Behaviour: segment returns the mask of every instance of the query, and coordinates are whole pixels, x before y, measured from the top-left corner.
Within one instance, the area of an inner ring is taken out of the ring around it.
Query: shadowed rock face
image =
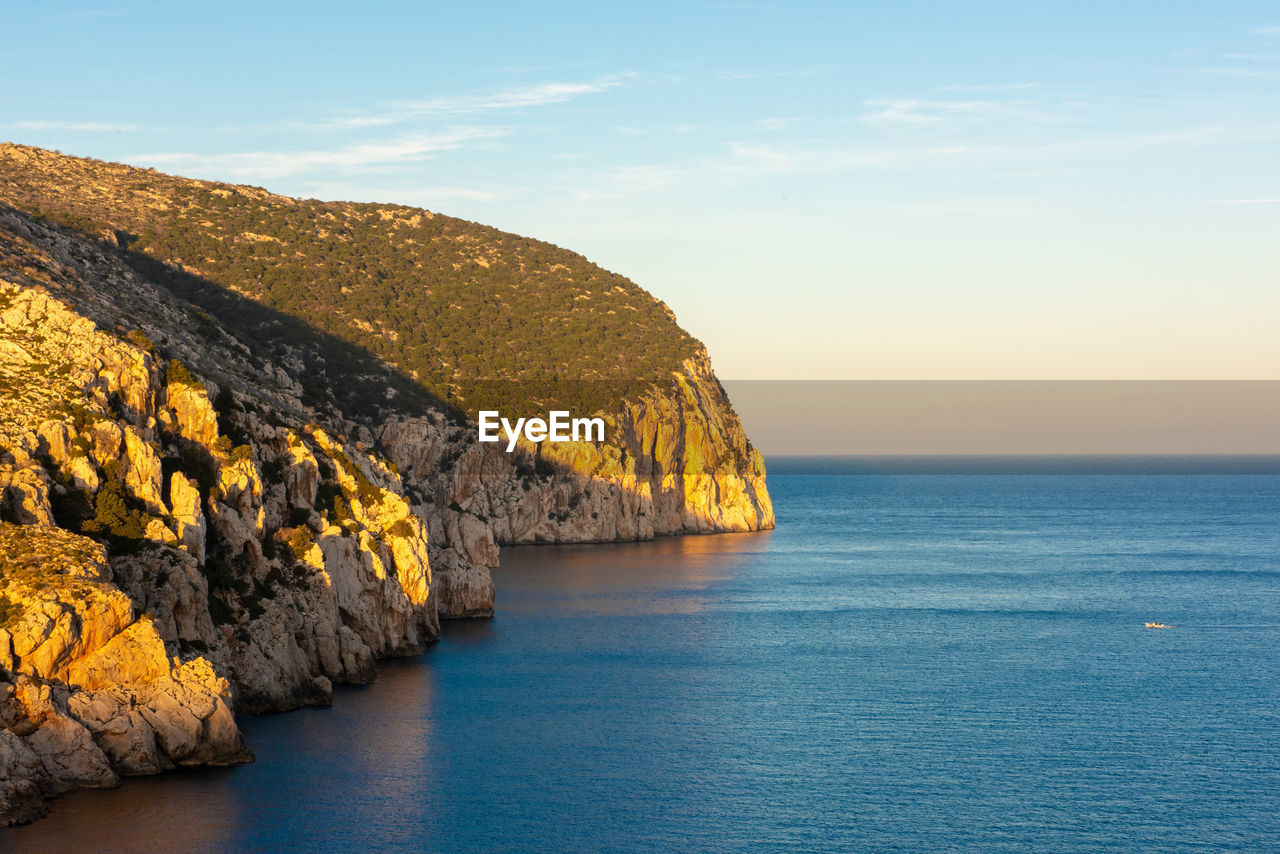
[[[504,543],[637,541],[667,534],[756,530],[774,525],[763,468],[697,342],[663,381],[638,384],[611,398],[604,443],[522,444],[513,454],[476,441],[475,428],[369,353],[264,308],[245,295],[189,274],[140,264],[124,240],[103,241],[0,205],[0,559],[0,824],[39,816],[44,797],[72,787],[114,785],[120,775],[153,773],[180,765],[244,762],[249,756],[231,716],[329,703],[333,683],[370,680],[376,657],[418,652],[437,637],[440,618],[491,616],[495,592],[489,571]],[[213,314],[185,298],[217,291]],[[350,408],[345,401],[370,398],[372,388],[386,405]],[[14,146],[0,146],[0,162],[13,166]]]

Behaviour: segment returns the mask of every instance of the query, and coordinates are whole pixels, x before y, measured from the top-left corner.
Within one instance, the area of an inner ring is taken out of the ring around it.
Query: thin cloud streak
[[[987,162],[1004,168],[1015,161],[1040,165],[1062,159],[1107,158],[1161,148],[1196,147],[1240,140],[1241,129],[1210,125],[1156,133],[1094,133],[1063,140],[1023,144],[966,144],[898,146],[782,145],[752,141],[729,141],[721,154],[681,162],[623,166],[594,173],[580,173],[566,191],[577,201],[615,199],[677,187],[685,189],[706,181],[721,182],[779,175],[810,175],[926,168],[930,164],[962,159],[974,169]],[[1209,202],[1204,204],[1268,204],[1274,200],[1261,198]],[[1014,209],[1006,203],[988,208],[982,212],[1008,214]],[[1254,128],[1254,136],[1276,137],[1276,128],[1267,128],[1265,134]]]
[[[141,125],[130,123],[59,121],[30,120],[14,122],[8,126],[26,130],[45,131],[49,130],[79,132],[135,132],[141,130]]]
[[[1026,82],[1018,83],[994,84],[952,84],[940,87],[931,91],[948,92],[990,92],[1019,91],[1037,88],[1038,84]]]
[[[438,185],[415,186],[403,184],[397,181],[394,186],[384,187],[338,181],[310,181],[303,184],[307,192],[317,198],[338,198],[371,201],[392,200],[396,203],[422,207],[429,210],[445,211],[444,206],[454,202],[481,202],[494,203],[505,202],[528,194],[532,189],[524,186],[504,187],[497,189],[485,189],[477,187]]]
[[[170,168],[249,179],[272,179],[320,169],[365,169],[427,159],[440,152],[459,149],[469,142],[499,138],[509,133],[506,129],[463,127],[436,134],[417,134],[382,143],[364,143],[327,150],[322,149],[282,152],[256,151],[206,155],[185,152],[140,154],[133,157],[136,161]]]
[[[1191,207],[1244,206],[1280,204],[1280,198],[1251,198],[1245,199],[1198,200],[1150,203],[1137,203],[1120,205],[1117,207],[1128,208],[1168,208]]]
[[[862,122],[883,124],[922,125],[966,124],[997,120],[1003,120],[1037,124],[1063,124],[1081,121],[1062,112],[1054,112],[1029,99],[1002,100],[976,99],[959,101],[916,98],[876,98],[863,101],[864,106],[874,109],[858,117]],[[1079,108],[1087,105],[1071,103],[1057,105]]]
[[[761,130],[771,132],[783,130],[795,123],[797,119],[793,117],[768,117],[761,120],[757,123],[757,127]]]
[[[565,102],[584,95],[603,92],[621,85],[621,77],[599,79],[588,83],[546,83],[524,88],[506,90],[483,96],[467,96],[400,102],[400,106],[413,115],[426,115],[442,113],[477,112],[524,108]]]
[[[818,73],[813,70],[765,71],[736,71],[725,69],[717,69],[714,74],[718,79],[742,81],[790,79],[810,78]]]
[[[1280,78],[1280,70],[1263,70],[1232,66],[1203,66],[1178,69],[1171,69],[1178,72],[1247,79],[1275,79]]]
[[[633,75],[622,73],[586,82],[552,82],[482,94],[443,97],[415,100],[400,100],[387,103],[383,111],[310,122],[289,122],[289,126],[313,130],[342,130],[380,127],[408,122],[417,119],[445,115],[469,115],[520,110],[563,103],[588,95],[601,93],[620,86]]]
[[[860,118],[865,121],[916,124],[932,124],[955,119],[969,119],[985,115],[989,116],[999,111],[1002,105],[988,101],[944,101],[909,98],[878,98],[864,101],[864,106],[877,108],[875,112],[864,113]]]

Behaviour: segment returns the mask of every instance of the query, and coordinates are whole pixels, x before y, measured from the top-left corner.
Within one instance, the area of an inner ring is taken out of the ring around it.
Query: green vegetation
[[[142,330],[134,329],[127,333],[126,338],[132,343],[153,356],[156,354],[156,349],[154,344],[149,337]]]
[[[307,525],[302,525],[294,530],[293,534],[289,537],[288,544],[296,560],[301,561],[310,551],[314,544],[314,537],[313,533]]]
[[[399,519],[388,529],[387,533],[391,536],[402,538],[412,537],[415,533],[415,529],[411,522],[407,519]]]
[[[167,364],[166,378],[169,383],[180,384],[202,389],[204,388],[203,384],[177,359],[171,359]]]
[[[106,585],[86,577],[85,569],[105,561],[105,553],[100,545],[86,538],[56,527],[0,523],[0,626],[21,619],[24,610],[20,598],[48,593],[84,598],[106,589]]]
[[[382,491],[370,481],[361,468],[354,463],[344,452],[337,450],[332,453],[332,458],[336,464],[342,468],[343,472],[353,479],[357,485],[357,494],[361,503],[366,506],[376,506],[382,502]]]
[[[144,505],[130,493],[124,482],[121,462],[112,459],[103,467],[104,481],[100,489],[92,496],[68,483],[64,483],[64,493],[53,495],[52,508],[58,525],[72,531],[110,542],[114,553],[132,553],[145,544],[146,527],[151,518],[146,512]]]
[[[40,152],[40,157],[3,163],[0,200],[109,241],[138,270],[196,305],[201,334],[220,335],[213,318],[264,356],[285,345],[309,354],[302,381],[313,406],[336,396],[341,405],[360,409],[413,408],[433,399],[467,410],[539,411],[554,406],[584,413],[614,409],[619,399],[654,384],[670,386],[672,373],[701,346],[677,325],[667,307],[632,282],[556,246],[459,219],[402,206],[287,199],[250,187],[194,181],[116,165]],[[170,381],[186,381],[170,362]]]
[[[19,601],[11,600],[5,593],[0,593],[0,628],[5,628],[18,622],[21,618],[24,609],[23,604]]]

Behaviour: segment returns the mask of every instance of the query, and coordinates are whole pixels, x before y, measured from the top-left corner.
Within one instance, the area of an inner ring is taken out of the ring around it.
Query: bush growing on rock
[[[21,618],[24,610],[23,604],[19,601],[15,601],[10,599],[7,594],[0,593],[0,628],[6,628],[15,623]]]
[[[299,526],[290,537],[288,541],[289,546],[294,556],[297,561],[302,561],[309,552],[314,544],[314,539],[310,528],[306,526]]]
[[[204,385],[177,359],[172,359],[167,363],[166,377],[168,382],[178,384],[186,385],[195,388],[203,389]]]

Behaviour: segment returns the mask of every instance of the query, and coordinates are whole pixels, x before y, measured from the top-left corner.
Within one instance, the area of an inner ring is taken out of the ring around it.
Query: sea
[[[769,460],[777,529],[757,534],[690,536],[639,544],[507,548],[495,570],[497,613],[494,619],[449,623],[427,654],[383,663],[373,684],[336,690],[332,707],[242,720],[256,763],[127,780],[120,788],[59,796],[45,821],[0,833],[3,851],[441,851],[460,852],[837,851],[1280,851],[1280,460],[1273,458],[770,459]]]

